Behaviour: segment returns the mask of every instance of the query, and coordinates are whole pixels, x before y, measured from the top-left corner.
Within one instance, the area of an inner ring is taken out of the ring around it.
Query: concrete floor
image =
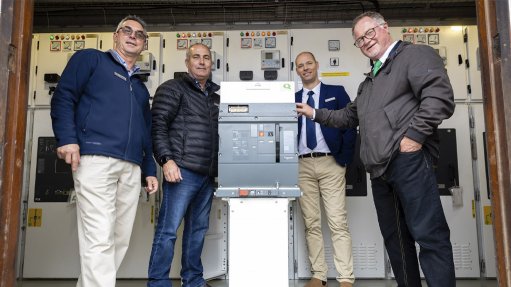
[[[74,287],[76,284],[76,280],[40,280],[27,279],[18,282],[17,287]],[[496,280],[492,279],[467,279],[465,280],[457,280],[456,287],[497,287],[498,285]],[[386,279],[377,279],[365,280],[361,279],[356,281],[354,285],[356,287],[393,287],[397,286],[394,280]],[[146,281],[144,280],[118,280],[116,287],[145,287]],[[207,282],[213,287],[228,287],[228,280],[215,279]],[[289,280],[289,287],[304,287],[308,280]],[[330,287],[339,286],[335,280],[329,280],[327,286]],[[180,286],[179,281],[175,280],[172,287],[176,287]],[[424,281],[423,286],[427,286]]]

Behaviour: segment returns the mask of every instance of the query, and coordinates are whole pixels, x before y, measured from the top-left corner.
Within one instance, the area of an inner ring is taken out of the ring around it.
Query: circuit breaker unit
[[[296,197],[301,195],[298,186],[298,162],[296,149],[297,129],[297,117],[294,100],[294,83],[290,82],[221,82],[221,99],[219,121],[219,133],[220,139],[218,188],[216,193],[217,197]]]
[[[296,148],[297,130],[297,117],[294,100],[294,84],[290,82],[221,82],[221,99],[219,121],[219,169],[217,197],[222,197],[228,202],[229,210],[228,248],[229,287],[250,287],[267,286],[269,281],[274,286],[288,286],[290,265],[289,256],[289,233],[290,201],[301,194],[298,185],[298,164]],[[246,278],[251,278],[248,283]]]

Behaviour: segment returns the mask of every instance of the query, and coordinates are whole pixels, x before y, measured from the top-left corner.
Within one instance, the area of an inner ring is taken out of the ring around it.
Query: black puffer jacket
[[[153,152],[158,163],[162,165],[169,160],[174,160],[178,166],[201,174],[213,176],[217,176],[218,148],[218,121],[220,96],[216,93],[220,87],[209,80],[206,86],[208,97],[195,85],[195,80],[188,74],[181,79],[168,80],[159,86],[156,92],[152,106],[152,130]]]

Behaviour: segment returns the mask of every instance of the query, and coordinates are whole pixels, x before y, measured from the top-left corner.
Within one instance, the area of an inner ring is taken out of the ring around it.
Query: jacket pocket
[[[394,130],[397,130],[398,128],[397,122],[396,111],[390,107],[389,106],[385,106],[384,109],[385,114],[389,122],[390,127]]]

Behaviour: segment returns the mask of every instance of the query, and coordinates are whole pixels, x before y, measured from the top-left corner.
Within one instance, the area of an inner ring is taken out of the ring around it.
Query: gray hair
[[[353,34],[355,26],[362,18],[367,17],[368,17],[374,20],[379,24],[383,24],[386,22],[384,18],[380,13],[373,11],[368,11],[361,14],[354,19],[352,23],[352,34]]]
[[[211,52],[210,48],[206,45],[201,43],[195,43],[193,44],[187,49],[186,54],[186,60],[189,60],[192,54],[191,55],[191,51],[192,47],[199,45],[206,47],[209,53],[210,58],[211,56]]]
[[[116,29],[117,32],[121,27],[123,27],[125,22],[129,20],[135,21],[139,23],[142,26],[144,34],[147,34],[146,26],[147,26],[146,22],[141,18],[139,16],[133,15],[128,15],[120,21]]]

